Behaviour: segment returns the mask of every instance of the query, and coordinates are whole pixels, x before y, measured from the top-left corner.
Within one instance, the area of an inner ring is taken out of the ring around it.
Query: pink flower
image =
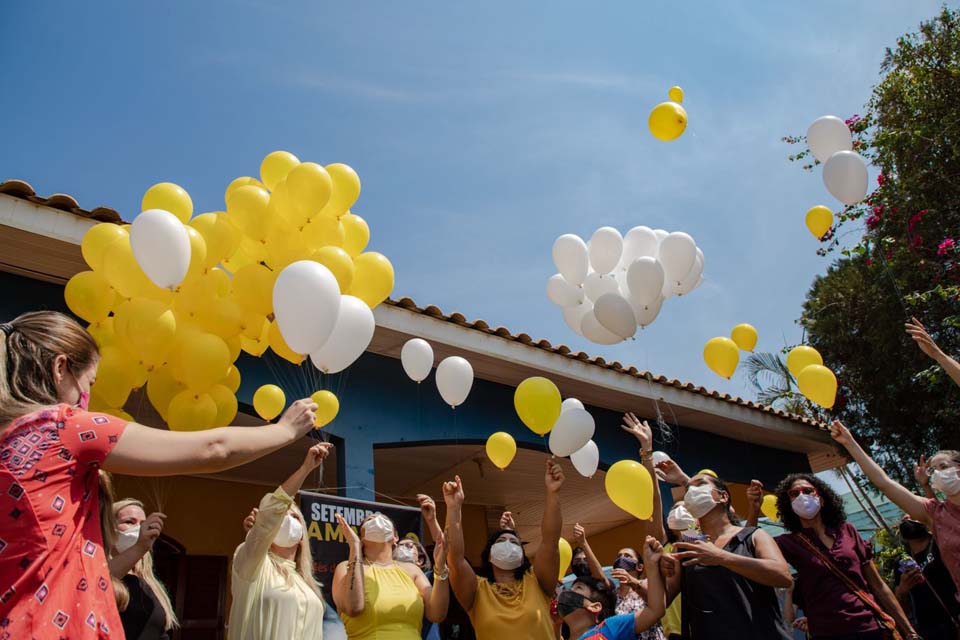
[[[946,255],[955,248],[955,241],[951,238],[945,238],[938,246],[937,255],[942,256]]]
[[[886,176],[882,173],[877,176],[877,183],[882,186],[884,184],[886,180]]]
[[[873,212],[878,216],[882,214],[884,210],[884,209],[883,205],[878,205],[873,207]]]
[[[922,219],[928,212],[926,209],[916,212],[910,219],[908,223],[908,232],[913,232],[914,228]]]
[[[874,214],[867,218],[866,225],[868,229],[872,230],[878,226],[881,220],[880,215]]]

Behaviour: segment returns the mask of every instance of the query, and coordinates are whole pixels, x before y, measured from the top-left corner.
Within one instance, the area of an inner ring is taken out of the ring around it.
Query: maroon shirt
[[[798,600],[808,620],[810,636],[828,636],[866,632],[879,629],[873,613],[824,563],[807,549],[793,532],[774,538],[786,559],[797,572],[797,586]],[[853,583],[869,594],[870,590],[864,577],[862,565],[872,559],[873,553],[870,544],[863,540],[853,525],[844,521],[836,531],[828,530],[828,534],[835,539],[833,548],[827,550],[813,530],[803,529],[804,535],[832,560],[834,564],[851,579]]]

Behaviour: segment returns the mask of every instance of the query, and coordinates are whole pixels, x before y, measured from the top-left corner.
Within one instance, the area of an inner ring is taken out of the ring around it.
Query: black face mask
[[[575,576],[580,577],[585,577],[590,575],[590,571],[589,566],[586,560],[581,559],[573,561],[571,565],[571,569]]]
[[[632,558],[625,556],[619,556],[613,563],[612,567],[616,569],[621,569],[629,572],[637,569],[638,562]]]
[[[899,526],[899,530],[900,534],[903,539],[910,539],[914,540],[928,538],[930,534],[926,526],[921,523],[910,520],[904,520]]]
[[[566,617],[585,606],[586,597],[571,590],[564,590],[557,596],[557,608],[558,612],[561,617]]]

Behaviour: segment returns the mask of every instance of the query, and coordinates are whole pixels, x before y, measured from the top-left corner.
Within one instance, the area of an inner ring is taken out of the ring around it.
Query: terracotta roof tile
[[[118,212],[111,208],[99,206],[91,210],[82,209],[77,201],[71,196],[63,194],[55,194],[46,197],[38,196],[30,184],[20,180],[8,180],[0,183],[0,193],[28,201],[37,204],[53,208],[86,218],[103,222],[122,223],[123,221]]]

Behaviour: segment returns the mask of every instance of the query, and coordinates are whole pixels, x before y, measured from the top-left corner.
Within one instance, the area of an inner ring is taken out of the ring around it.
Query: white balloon
[[[566,411],[575,408],[584,409],[582,402],[575,398],[568,398],[562,402],[561,409],[561,414]]]
[[[411,379],[419,383],[428,377],[433,366],[434,358],[434,353],[432,348],[429,343],[422,339],[417,338],[406,341],[401,351],[401,362],[405,372]]]
[[[664,298],[661,297],[652,303],[647,305],[633,305],[633,308],[637,324],[642,327],[650,325],[657,317],[661,309]]]
[[[290,264],[278,275],[273,290],[274,315],[282,336],[293,352],[300,354],[309,354],[323,346],[332,333],[338,317],[341,303],[340,289],[337,281],[327,267],[311,260],[302,260]]]
[[[591,272],[584,282],[584,292],[587,299],[594,302],[606,293],[619,293],[619,284],[616,277],[610,274],[602,275],[596,272]]]
[[[129,235],[132,252],[139,266],[152,282],[161,288],[173,288],[180,284],[188,271],[191,255],[191,247],[189,237],[184,225],[176,216],[166,210],[152,209],[143,212],[136,216],[131,226]]]
[[[646,256],[637,259],[630,265],[627,271],[627,282],[631,300],[644,305],[651,303],[661,296],[661,292],[663,288],[665,276],[663,268],[656,258]]]
[[[556,274],[548,280],[547,287],[547,293],[548,297],[554,304],[563,308],[575,306],[581,303],[584,297],[584,292],[582,287],[570,284],[561,274]]]
[[[474,378],[474,372],[469,362],[460,356],[451,356],[441,361],[436,372],[436,383],[441,396],[448,405],[455,407],[463,403],[471,390]]]
[[[669,455],[661,451],[654,451],[652,455],[652,461],[654,466],[667,461],[671,459]]]
[[[655,257],[659,257],[659,245],[666,236],[670,233],[662,229],[655,229],[654,234],[657,240],[658,246],[658,251]]]
[[[691,236],[683,232],[673,232],[668,235],[660,242],[658,258],[663,268],[667,280],[678,283],[690,270],[694,263],[696,256],[696,244]]]
[[[591,440],[579,450],[570,455],[570,459],[577,471],[584,477],[591,478],[596,473],[599,463],[599,451],[597,445]]]
[[[593,306],[592,302],[587,301],[574,307],[563,308],[563,316],[566,323],[577,335],[583,336],[581,328],[584,316],[593,311]]]
[[[594,313],[601,326],[622,339],[628,339],[635,334],[637,326],[633,309],[628,301],[618,293],[608,293],[597,299],[594,308]]]
[[[823,181],[828,191],[835,197],[846,205],[853,205],[863,200],[866,195],[868,186],[868,172],[864,159],[858,154],[851,151],[839,151],[828,158],[823,168]]]
[[[629,230],[624,237],[623,246],[623,257],[620,262],[623,266],[628,268],[631,263],[638,258],[647,257],[657,257],[659,241],[654,231],[648,227],[644,226],[638,226]]]
[[[665,300],[668,299],[674,295],[674,283],[668,279],[665,279],[661,292],[661,299]]]
[[[592,416],[584,409],[574,408],[560,414],[550,433],[549,442],[549,448],[554,455],[560,457],[567,457],[584,447],[591,439],[595,431],[595,422]]]
[[[371,342],[376,327],[373,313],[365,302],[353,296],[343,295],[340,302],[340,307],[336,322],[330,336],[321,348],[311,353],[310,358],[316,368],[326,373],[337,373],[347,368],[362,355]]]
[[[581,331],[582,335],[589,340],[597,344],[606,345],[619,344],[623,339],[609,331],[601,325],[596,317],[594,310],[590,312],[584,315],[582,320]]]
[[[589,243],[589,257],[592,268],[600,274],[608,274],[614,269],[620,260],[623,248],[623,239],[619,231],[612,227],[601,227],[594,232]]]
[[[843,120],[835,116],[830,115],[818,118],[809,127],[807,133],[807,143],[811,152],[818,161],[824,162],[835,153],[841,151],[848,151],[852,149],[852,137],[850,129]]]
[[[704,267],[704,260],[702,252],[698,247],[697,252],[697,256],[691,269],[678,284],[674,286],[674,293],[681,295],[691,292],[697,285],[701,278]]]
[[[589,266],[588,248],[586,244],[579,236],[572,234],[565,234],[556,239],[552,251],[553,260],[558,270],[569,283],[578,286],[582,284],[587,275]]]

